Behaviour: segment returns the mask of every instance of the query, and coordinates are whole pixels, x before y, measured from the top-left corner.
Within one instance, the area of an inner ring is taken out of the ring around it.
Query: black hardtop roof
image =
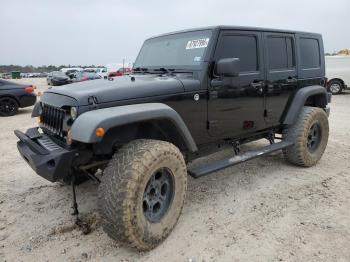
[[[222,25],[219,25],[215,26],[210,26],[206,27],[194,28],[176,31],[158,35],[148,38],[149,39],[155,38],[157,37],[175,34],[180,33],[195,31],[210,30],[231,30],[250,31],[260,31],[269,32],[282,33],[301,34],[305,34],[317,36],[321,36],[321,34],[317,33],[298,31],[289,30],[277,29],[266,28],[254,27],[236,26]]]

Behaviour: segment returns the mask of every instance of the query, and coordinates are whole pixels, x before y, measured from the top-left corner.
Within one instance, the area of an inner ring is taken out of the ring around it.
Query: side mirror
[[[216,65],[216,74],[218,74],[220,76],[232,77],[236,77],[239,76],[240,68],[240,59],[238,58],[223,58],[218,61]]]

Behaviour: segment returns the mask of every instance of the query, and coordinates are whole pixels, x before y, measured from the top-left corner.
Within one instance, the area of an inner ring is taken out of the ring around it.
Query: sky
[[[119,63],[124,59],[129,62],[134,61],[144,40],[152,36],[173,31],[191,28],[215,25],[233,25],[288,29],[321,33],[324,40],[325,51],[329,52],[350,47],[350,29],[349,24],[350,0],[246,0],[242,1],[232,0],[190,0],[164,1],[149,0],[145,1],[129,0],[22,0],[0,0],[0,64],[38,65],[60,65],[64,64],[79,65],[105,65],[109,63]]]

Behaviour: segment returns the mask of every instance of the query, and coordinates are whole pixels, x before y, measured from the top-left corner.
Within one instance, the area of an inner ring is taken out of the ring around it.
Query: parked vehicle
[[[105,80],[72,84],[65,87],[48,90],[34,108],[32,116],[39,119],[39,126],[29,129],[26,133],[16,130],[19,152],[36,173],[50,181],[64,180],[72,185],[74,193],[76,181],[83,178],[90,178],[99,183],[99,206],[104,229],[111,238],[141,250],[149,250],[155,247],[168,236],[177,223],[184,204],[188,174],[196,178],[282,149],[286,160],[298,166],[309,167],[315,165],[321,158],[327,145],[329,131],[328,118],[331,94],[326,91],[324,54],[322,38],[319,34],[280,30],[222,26],[176,32],[155,37],[145,41],[136,59],[132,74]],[[186,167],[193,160],[225,148],[232,147],[234,153],[228,158],[194,167]],[[264,138],[268,144],[244,152],[240,145]],[[78,214],[76,199],[73,193],[74,211]],[[98,168],[104,170],[100,178],[95,173]]]
[[[350,56],[326,56],[325,60],[326,64],[326,76],[328,79],[327,87],[328,91],[332,93],[333,94],[339,94],[343,91],[347,89],[349,89],[350,83]]]
[[[49,85],[56,86],[65,85],[71,83],[71,79],[64,73],[60,71],[53,71],[47,75],[47,84]]]
[[[12,77],[11,78],[11,73],[3,73],[1,77],[3,79],[11,79]]]
[[[19,108],[29,107],[35,104],[36,100],[36,96],[34,92],[35,87],[31,85],[20,84],[0,79],[0,116],[12,116],[17,113]]]
[[[60,71],[68,75],[69,74],[74,73],[78,71],[83,71],[83,68],[77,67],[74,67],[70,68],[61,68]]]
[[[108,74],[107,72],[107,68],[98,68],[97,67],[96,72],[101,78],[107,78]]]
[[[121,76],[130,74],[132,70],[130,69],[132,68],[119,68],[118,70],[114,72],[110,72],[108,75],[108,77],[110,77]]]
[[[98,74],[91,72],[77,72],[73,75],[72,80],[74,82],[80,82],[84,81],[100,79],[101,78]]]

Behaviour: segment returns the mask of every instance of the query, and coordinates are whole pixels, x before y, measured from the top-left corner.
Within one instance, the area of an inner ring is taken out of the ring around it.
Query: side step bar
[[[292,146],[293,142],[283,141],[281,142],[275,143],[255,150],[249,151],[239,155],[225,159],[216,161],[203,166],[201,166],[188,170],[188,172],[192,177],[197,178],[201,177],[228,167],[230,167],[249,160],[256,158],[260,156],[269,154],[276,151]]]

